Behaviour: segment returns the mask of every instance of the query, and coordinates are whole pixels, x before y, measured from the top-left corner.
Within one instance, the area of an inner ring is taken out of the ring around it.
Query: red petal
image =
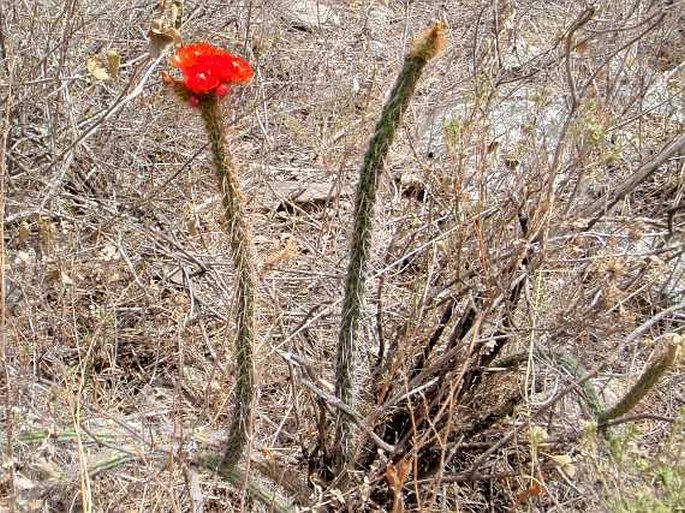
[[[218,48],[206,43],[186,45],[178,50],[172,59],[172,64],[176,67],[182,70],[199,65],[206,61],[208,57],[216,55],[219,50]]]
[[[230,87],[231,86],[226,83],[221,83],[216,89],[216,96],[220,98],[226,96],[230,91]]]
[[[245,83],[250,81],[253,77],[254,73],[249,63],[243,58],[235,56],[231,56],[230,62],[225,63],[222,71],[222,75],[225,81],[239,83]]]
[[[218,76],[212,69],[198,65],[184,71],[185,77],[185,86],[191,91],[197,94],[205,94],[210,92],[217,88],[221,83]]]

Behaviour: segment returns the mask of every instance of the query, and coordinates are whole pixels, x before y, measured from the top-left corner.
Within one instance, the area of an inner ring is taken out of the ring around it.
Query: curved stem
[[[648,365],[638,380],[628,391],[618,403],[600,413],[597,418],[600,429],[604,428],[609,422],[625,415],[631,411],[657,383],[664,373],[674,365],[679,351],[679,344],[671,342],[666,348],[661,355],[650,363]]]
[[[615,420],[629,413],[655,385],[667,370],[673,367],[678,357],[682,343],[682,338],[676,338],[668,344],[664,351],[656,359],[649,363],[638,380],[613,407],[606,408],[602,403],[593,384],[584,378],[589,374],[576,359],[566,354],[551,351],[537,352],[541,356],[547,356],[571,373],[581,384],[588,406],[595,418],[600,429],[603,430]],[[528,352],[518,352],[497,360],[492,364],[497,367],[512,368],[528,360]]]
[[[235,392],[236,404],[223,457],[219,466],[223,473],[228,473],[240,459],[252,430],[252,411],[255,381],[253,363],[253,346],[255,326],[255,314],[256,282],[249,231],[242,212],[242,199],[230,152],[227,147],[225,128],[223,124],[219,102],[214,96],[201,99],[200,109],[211,143],[216,174],[221,190],[227,231],[231,247],[237,284],[236,298],[237,302],[236,335],[235,347],[238,373]]]
[[[419,37],[408,55],[378,122],[364,158],[356,193],[352,239],[337,347],[335,395],[346,405],[352,406],[354,401],[353,378],[358,327],[365,293],[365,270],[370,250],[374,207],[378,182],[385,158],[424,68],[428,61],[439,53],[444,43],[444,27],[437,22],[426,33]],[[349,416],[339,411],[336,420],[336,439],[333,456],[339,468],[349,460],[351,451],[352,423]]]

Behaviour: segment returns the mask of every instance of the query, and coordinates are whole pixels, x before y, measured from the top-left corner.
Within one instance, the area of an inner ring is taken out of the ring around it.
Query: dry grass
[[[396,492],[410,511],[604,511],[638,490],[665,497],[649,470],[631,468],[584,428],[593,416],[577,393],[578,378],[548,356],[551,350],[572,356],[589,371],[602,400],[612,405],[672,333],[684,332],[683,144],[604,213],[601,204],[684,130],[683,2],[603,1],[586,21],[582,6],[566,1],[433,2],[365,1],[319,3],[319,25],[297,14],[298,6],[317,2],[186,0],[182,34],[187,41],[209,40],[248,56],[258,72],[251,86],[234,91],[225,110],[233,123],[232,150],[240,162],[260,272],[257,361],[259,396],[250,470],[255,483],[320,510],[400,511]],[[0,0],[4,263],[2,333],[0,511],[266,511],[245,489],[189,464],[205,448],[219,447],[228,425],[235,371],[232,355],[233,280],[230,256],[199,116],[165,91],[158,75],[167,62],[148,57],[147,29],[157,14],[150,2]],[[360,430],[358,469],[331,483],[326,464],[330,408],[302,383],[303,377],[323,389],[334,381],[335,345],[346,262],[354,184],[365,144],[413,34],[437,17],[450,23],[449,47],[425,74],[386,165],[377,212],[370,285],[357,371],[361,393],[356,408],[366,425],[399,451],[379,454]],[[637,407],[642,419],[612,428],[618,439],[631,438],[623,458],[638,456],[652,469],[683,448],[675,435],[664,445],[684,404],[682,363]],[[117,79],[96,81],[85,68],[88,58],[115,49],[123,60]],[[531,353],[519,372],[492,371],[496,358],[522,351]],[[395,492],[388,486],[403,467],[410,472]],[[644,434],[625,433],[635,424]]]

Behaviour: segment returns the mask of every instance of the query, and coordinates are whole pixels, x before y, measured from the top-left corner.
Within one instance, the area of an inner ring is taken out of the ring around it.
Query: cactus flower
[[[239,181],[227,139],[227,128],[219,100],[229,93],[232,85],[249,82],[254,74],[250,64],[242,58],[206,43],[182,46],[171,59],[171,64],[182,72],[183,80],[176,79],[166,72],[162,74],[163,81],[171,87],[180,99],[199,110],[210,142],[218,185],[222,193],[222,201],[226,230],[231,247],[236,278],[235,311],[237,320],[229,326],[235,326],[235,350],[233,356],[236,362],[235,406],[222,457],[217,470],[224,476],[233,475],[254,431],[255,377],[253,355],[256,326],[255,321],[257,282],[254,266],[254,259],[248,221],[244,213]]]
[[[248,83],[252,78],[254,73],[249,63],[244,59],[207,43],[199,43],[181,47],[171,59],[171,63],[183,73],[184,79],[183,84],[188,91],[196,95],[207,95],[212,93],[220,97],[225,96],[230,90],[230,84]]]

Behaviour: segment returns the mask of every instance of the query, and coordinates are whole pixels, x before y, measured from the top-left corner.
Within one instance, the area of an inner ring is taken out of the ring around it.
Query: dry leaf
[[[347,501],[345,497],[342,492],[338,489],[334,488],[330,490],[331,495],[341,504],[343,505],[347,504]]]
[[[539,426],[532,426],[528,433],[528,440],[530,444],[534,447],[538,447],[544,443],[548,439],[549,435],[545,429]]]
[[[391,490],[395,493],[400,493],[409,473],[410,465],[408,461],[402,460],[396,468],[392,462],[387,465],[386,472],[386,479]]]
[[[516,504],[520,506],[527,504],[530,498],[539,496],[542,494],[543,490],[540,484],[537,480],[533,480],[530,484],[528,488],[520,491],[517,495]]]
[[[61,480],[64,476],[62,468],[55,463],[50,461],[43,457],[41,457],[36,461],[34,465],[36,469],[40,471],[43,475],[43,480],[50,479],[55,480]]]
[[[576,470],[572,459],[570,455],[564,454],[559,455],[549,455],[550,459],[554,462],[558,469],[563,472],[566,476],[570,478],[574,477]]]
[[[282,247],[266,255],[263,262],[263,270],[268,270],[278,266],[283,263],[289,260],[298,253],[298,247],[292,239],[288,238]]]
[[[178,45],[182,45],[182,39],[180,34],[177,29],[171,27],[162,19],[156,19],[152,21],[148,35],[150,39],[150,52],[153,56],[157,57],[168,47],[173,44]]]
[[[90,74],[94,78],[99,81],[106,81],[111,80],[111,76],[107,69],[102,63],[99,56],[95,55],[88,58],[86,64],[87,69]]]
[[[114,260],[118,257],[119,251],[116,245],[107,243],[102,248],[100,251],[100,258],[105,261],[110,261]]]
[[[180,29],[182,24],[183,10],[183,0],[175,0],[171,7],[171,25],[176,29]]]
[[[528,492],[530,496],[540,496],[542,493],[542,488],[539,483],[540,482],[534,481],[530,484]]]
[[[73,281],[71,277],[67,274],[65,272],[61,272],[60,274],[60,278],[62,285],[70,286],[73,285]]]
[[[40,218],[38,221],[38,229],[41,248],[46,255],[50,255],[55,248],[56,243],[57,229],[53,223],[48,218]]]
[[[574,50],[579,53],[582,54],[586,53],[589,47],[589,44],[587,40],[585,40],[580,42],[575,45]]]
[[[51,268],[47,273],[48,278],[53,281],[58,282],[65,286],[69,286],[73,285],[73,281],[71,277],[59,268]]]
[[[403,459],[399,464],[399,477],[398,475],[401,485],[403,486],[406,481],[410,468],[410,464],[408,460]]]
[[[106,52],[106,56],[109,74],[114,78],[118,76],[121,63],[121,58],[118,52],[114,50],[109,50]]]
[[[387,465],[386,471],[386,479],[391,490],[396,494],[400,486],[399,479],[393,463],[392,462]]]
[[[19,226],[18,233],[17,237],[18,237],[19,242],[23,244],[25,242],[30,238],[31,233],[29,225],[26,221],[23,221]]]

